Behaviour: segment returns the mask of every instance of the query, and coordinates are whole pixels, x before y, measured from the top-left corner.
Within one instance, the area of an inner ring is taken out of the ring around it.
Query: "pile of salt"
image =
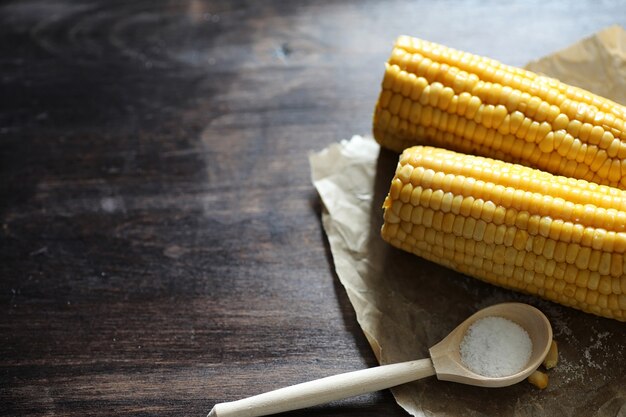
[[[461,359],[469,369],[478,374],[489,377],[502,377],[512,375],[523,369],[530,358],[532,351],[532,342],[527,332],[515,322],[501,317],[492,316],[479,319],[469,327],[460,345],[460,351]]]

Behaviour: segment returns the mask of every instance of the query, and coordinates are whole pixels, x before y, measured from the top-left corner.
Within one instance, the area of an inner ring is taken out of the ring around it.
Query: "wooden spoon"
[[[475,313],[458,326],[440,342],[428,350],[431,358],[380,366],[368,369],[345,373],[295,385],[236,401],[216,404],[207,417],[255,417],[304,408],[370,392],[381,390],[430,376],[436,375],[438,379],[485,387],[502,387],[512,385],[525,379],[540,366],[548,352],[552,339],[552,331],[550,323],[543,313],[530,305],[519,303],[502,303],[485,308]],[[513,321],[526,330],[532,342],[533,350],[525,367],[517,373],[502,377],[488,377],[474,373],[463,364],[460,355],[460,345],[468,328],[477,320],[490,316],[497,316]]]

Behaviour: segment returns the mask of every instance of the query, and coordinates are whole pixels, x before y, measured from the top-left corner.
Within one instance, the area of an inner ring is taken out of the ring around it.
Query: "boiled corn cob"
[[[626,191],[585,181],[555,175],[520,165],[482,157],[466,155],[438,148],[415,146],[402,152],[389,193],[384,202],[384,223],[381,236],[393,245],[422,257],[492,284],[537,295],[546,299],[602,316],[626,322]]]
[[[626,189],[626,107],[586,91],[525,70],[501,64],[496,61],[414,38],[403,36],[398,39],[388,62],[374,116],[373,133],[380,144],[398,152],[417,144],[437,146],[530,166],[561,175]]]

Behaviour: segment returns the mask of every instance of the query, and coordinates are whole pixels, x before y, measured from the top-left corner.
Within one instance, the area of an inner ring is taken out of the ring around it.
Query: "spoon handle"
[[[207,417],[256,417],[304,408],[370,392],[381,390],[430,376],[435,375],[435,370],[431,358],[380,366],[362,370],[340,374],[279,389],[236,401],[216,404]]]

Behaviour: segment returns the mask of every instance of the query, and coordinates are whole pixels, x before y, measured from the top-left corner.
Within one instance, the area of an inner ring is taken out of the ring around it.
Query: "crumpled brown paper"
[[[605,29],[588,38],[582,40],[559,52],[528,63],[525,67],[534,72],[544,74],[556,78],[565,83],[583,88],[622,104],[626,104],[626,31],[621,27],[616,25]]]
[[[626,416],[626,326],[618,321],[601,318],[533,297],[492,286],[393,248],[381,239],[382,205],[397,163],[397,155],[380,148],[372,139],[355,136],[350,140],[335,144],[310,157],[313,181],[325,206],[322,221],[329,240],[337,274],[354,306],[358,320],[380,363],[385,364],[427,357],[429,348],[476,310],[499,302],[512,301],[526,302],[540,308],[551,321],[560,352],[558,366],[549,372],[550,382],[546,390],[541,391],[526,382],[507,388],[487,389],[440,381],[433,377],[394,388],[392,392],[400,405],[413,416],[554,416]],[[626,102],[626,32],[618,27],[611,27],[560,52],[529,64],[529,69],[593,90],[618,101]]]

